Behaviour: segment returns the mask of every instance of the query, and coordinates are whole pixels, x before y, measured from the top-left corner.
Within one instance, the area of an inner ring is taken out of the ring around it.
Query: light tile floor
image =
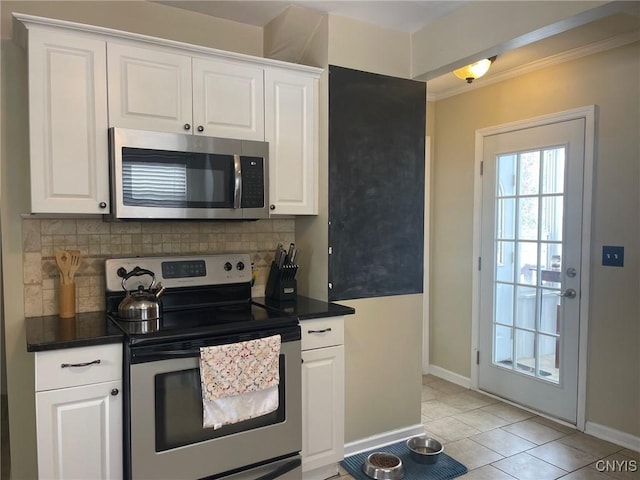
[[[427,374],[423,377],[422,396],[422,421],[426,434],[439,440],[444,446],[447,454],[467,466],[470,472],[458,478],[462,480],[550,480],[560,478],[567,480],[640,480],[640,453],[596,438],[472,390],[467,389]],[[343,475],[340,480],[348,480],[351,476],[342,471]],[[608,471],[598,471],[608,466]]]

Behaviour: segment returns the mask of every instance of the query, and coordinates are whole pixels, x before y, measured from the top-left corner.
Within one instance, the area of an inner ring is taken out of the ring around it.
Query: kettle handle
[[[155,274],[151,270],[144,269],[137,266],[124,276],[122,280],[122,286],[123,290],[127,291],[125,284],[128,279],[135,276],[139,276],[148,275],[152,277],[152,281],[148,288],[150,291],[156,283]]]

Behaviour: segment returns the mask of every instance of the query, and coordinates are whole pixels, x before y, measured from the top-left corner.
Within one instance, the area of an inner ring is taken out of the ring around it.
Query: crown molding
[[[640,39],[640,31],[634,31],[620,35],[579,47],[526,64],[492,75],[483,77],[482,81],[477,81],[471,84],[463,83],[456,87],[449,89],[437,94],[429,94],[428,83],[427,84],[427,101],[437,101],[484,87],[542,69],[581,58],[636,42]]]

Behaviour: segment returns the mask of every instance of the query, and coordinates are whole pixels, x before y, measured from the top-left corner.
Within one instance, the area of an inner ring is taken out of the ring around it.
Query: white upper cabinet
[[[274,68],[266,68],[265,73],[265,140],[269,142],[270,161],[270,210],[272,214],[298,215],[305,214],[317,214],[318,176],[317,128],[318,106],[318,81],[316,77]]]
[[[17,41],[28,49],[32,213],[71,214],[109,214],[109,180],[108,127],[116,127],[269,142],[269,202],[271,215],[315,215],[318,209],[318,85],[321,69],[224,51],[66,21],[13,13],[19,27],[14,29]]]
[[[161,131],[253,140],[264,140],[263,69],[259,67],[209,59],[197,58],[181,53],[109,42],[107,48],[109,84],[109,122],[111,126]]]
[[[105,42],[75,34],[68,34],[32,28],[28,32],[28,42],[30,146],[31,198],[31,212],[36,213],[107,213],[109,200],[108,181],[107,98]]]
[[[126,128],[182,133],[192,128],[193,119],[192,108],[191,59],[187,56],[123,44],[109,43],[107,49],[109,88],[109,125]]]
[[[199,58],[193,58],[193,117],[196,130],[210,136],[237,138],[264,141],[264,80],[263,68],[251,65],[245,65]]]

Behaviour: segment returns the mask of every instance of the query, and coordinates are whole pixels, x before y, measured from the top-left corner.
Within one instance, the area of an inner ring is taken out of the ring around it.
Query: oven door
[[[299,326],[294,326],[282,331],[266,331],[245,335],[133,348],[130,354],[129,409],[125,408],[125,422],[128,426],[125,454],[125,471],[131,479],[199,479],[214,476],[224,476],[252,470],[261,473],[254,478],[273,476],[264,472],[269,463],[290,459],[284,464],[291,466],[301,449],[301,351]],[[203,428],[203,411],[199,365],[199,347],[232,343],[277,334],[281,334],[279,401],[278,411],[217,429]],[[274,463],[273,473],[282,470],[285,477],[296,471],[295,467],[282,469]]]

